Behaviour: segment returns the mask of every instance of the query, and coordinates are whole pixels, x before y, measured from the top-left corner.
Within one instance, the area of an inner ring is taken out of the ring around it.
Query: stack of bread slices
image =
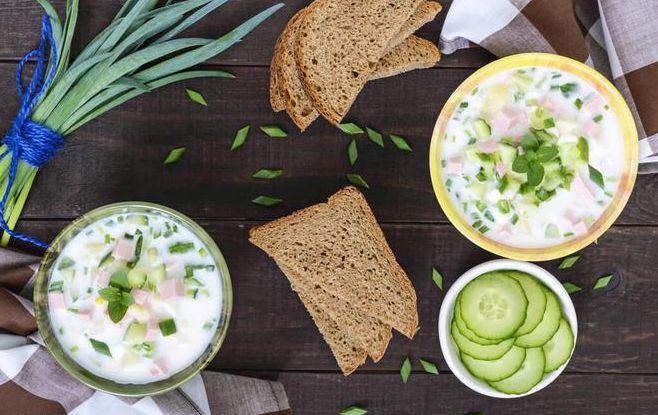
[[[392,76],[415,69],[432,67],[440,60],[440,53],[437,47],[430,42],[413,35],[416,30],[436,17],[442,6],[435,1],[415,0],[318,0],[297,13],[289,22],[277,41],[271,66],[270,98],[272,107],[276,112],[285,110],[302,132],[321,114],[333,124],[340,124],[367,81]]]
[[[418,330],[417,298],[413,285],[397,262],[371,210],[362,194],[355,187],[347,187],[332,196],[328,202],[309,207],[291,215],[252,229],[249,240],[270,255],[288,278],[292,288],[299,296],[330,348],[343,374],[348,375],[364,363],[368,355],[376,362],[382,358],[392,336],[392,327],[411,339]]]

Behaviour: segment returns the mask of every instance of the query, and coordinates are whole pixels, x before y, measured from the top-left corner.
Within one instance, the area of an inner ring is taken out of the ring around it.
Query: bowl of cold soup
[[[52,242],[40,265],[35,286],[35,305],[39,331],[48,349],[57,361],[74,377],[93,388],[118,395],[139,396],[161,393],[177,387],[201,371],[216,355],[226,334],[232,307],[232,292],[230,276],[223,255],[208,234],[192,220],[174,210],[148,203],[117,203],[99,208],[75,220]]]
[[[637,173],[638,139],[632,115],[620,94],[602,75],[585,65],[559,55],[532,53],[516,55],[501,59],[481,68],[460,85],[448,100],[437,121],[430,149],[430,169],[434,189],[443,211],[460,232],[481,247],[499,255],[514,259],[537,261],[562,257],[589,245],[609,228],[621,212],[631,193]]]

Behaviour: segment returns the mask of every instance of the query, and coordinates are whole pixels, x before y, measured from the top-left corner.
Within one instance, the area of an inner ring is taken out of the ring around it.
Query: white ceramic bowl
[[[499,398],[515,398],[530,395],[546,387],[558,377],[567,365],[569,361],[553,372],[546,374],[539,384],[525,394],[513,395],[504,394],[494,389],[485,382],[478,379],[469,372],[460,360],[459,351],[450,333],[451,324],[455,302],[458,295],[468,282],[485,273],[500,270],[517,270],[530,274],[542,282],[558,296],[564,314],[570,324],[574,337],[574,349],[576,344],[578,330],[576,313],[570,297],[562,285],[553,275],[537,265],[530,263],[504,259],[500,259],[483,263],[469,270],[456,280],[447,292],[441,306],[438,325],[440,343],[443,356],[453,374],[464,384],[471,389],[484,395]]]

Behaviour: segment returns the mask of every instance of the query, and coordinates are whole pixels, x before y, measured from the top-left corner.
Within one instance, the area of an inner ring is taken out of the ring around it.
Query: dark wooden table
[[[348,117],[359,124],[406,137],[413,147],[413,153],[399,152],[389,141],[383,150],[364,137],[358,137],[360,160],[350,167],[345,150],[350,138],[325,122],[317,122],[304,134],[298,133],[285,115],[272,113],[268,100],[269,66],[274,42],[290,16],[309,0],[287,0],[286,7],[241,43],[207,65],[230,69],[238,78],[201,80],[176,85],[145,95],[96,120],[69,137],[65,149],[39,174],[19,228],[42,238],[53,238],[70,220],[95,207],[116,201],[145,200],[169,206],[196,218],[212,235],[227,258],[234,286],[234,308],[227,340],[210,369],[275,379],[284,383],[295,414],[334,415],[347,405],[360,404],[374,414],[461,414],[478,411],[487,415],[538,414],[654,414],[658,405],[658,281],[655,268],[658,250],[658,176],[639,177],[632,199],[615,225],[595,244],[582,251],[582,258],[572,270],[556,271],[557,261],[541,264],[563,280],[590,288],[599,277],[613,271],[623,277],[615,289],[599,291],[587,289],[573,296],[579,319],[579,336],[576,351],[565,373],[546,389],[530,397],[512,400],[490,399],[470,391],[451,375],[441,357],[436,327],[442,295],[430,278],[433,265],[443,271],[446,288],[466,269],[494,257],[466,240],[447,221],[432,193],[428,164],[428,149],[434,122],[443,104],[455,87],[477,68],[493,59],[486,51],[475,50],[444,57],[438,67],[368,84]],[[418,294],[421,329],[413,342],[397,334],[380,364],[369,364],[345,379],[309,317],[277,266],[246,239],[249,227],[321,201],[346,184],[345,173],[360,173],[372,187],[365,193],[397,257],[415,285]],[[35,43],[42,12],[36,2],[27,0],[0,0],[0,90],[4,101],[0,108],[0,131],[6,131],[18,105],[13,86],[16,61]],[[233,0],[199,24],[191,33],[208,37],[217,36],[270,4],[275,0]],[[76,41],[78,48],[108,23],[118,8],[118,1],[88,0],[82,2]],[[228,151],[236,131],[247,123],[253,127],[246,145],[235,152]],[[270,139],[258,131],[258,125],[279,124],[291,133],[287,139]],[[255,171],[264,167],[285,169],[284,177],[270,182],[250,178]],[[286,199],[282,205],[272,208],[258,207],[249,201],[262,194]],[[397,370],[407,354],[414,359],[414,372],[405,386]],[[187,146],[186,155],[176,165],[161,165],[171,148]],[[439,377],[423,373],[416,359],[420,357],[438,362],[441,370]],[[184,86],[201,91],[210,104],[206,109],[186,98]],[[420,33],[436,42],[445,13]]]

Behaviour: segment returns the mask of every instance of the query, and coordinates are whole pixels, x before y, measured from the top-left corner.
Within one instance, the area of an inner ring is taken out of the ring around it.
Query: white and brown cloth
[[[634,115],[640,139],[640,173],[658,172],[658,0],[454,0],[448,12],[441,36],[442,53],[449,54],[457,50],[480,45],[499,57],[526,52],[544,52],[555,53],[573,58],[593,67],[613,81],[626,100]]]
[[[164,394],[142,398],[131,398],[119,397],[93,390],[80,383],[66,373],[55,361],[44,347],[37,332],[32,301],[33,281],[39,258],[0,248],[0,415],[166,415],[291,415],[286,394],[281,383],[220,373],[205,371],[178,389]]]

